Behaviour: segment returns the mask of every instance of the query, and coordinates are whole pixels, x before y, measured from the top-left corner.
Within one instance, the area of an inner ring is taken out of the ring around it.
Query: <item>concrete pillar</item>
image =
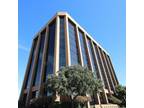
[[[94,69],[93,70],[94,67],[92,65],[92,59],[91,61],[92,58],[90,54],[90,50],[92,49],[89,49],[88,44],[88,42],[86,34],[84,34],[86,46],[87,55],[88,55],[89,64],[93,73]],[[88,106],[87,104],[88,108],[90,108],[90,102],[88,100]]]
[[[43,52],[42,63],[41,69],[40,82],[40,87],[39,85],[40,89],[39,87],[40,92],[39,90],[39,96],[43,96],[44,88],[43,82],[44,80],[44,75],[46,63],[46,58],[47,54],[46,56],[48,45],[48,36],[49,38],[48,34],[49,30],[47,29],[49,29],[48,24],[46,27],[45,40]]]
[[[59,70],[59,44],[60,30],[60,23],[59,16],[56,16],[56,23],[55,36],[55,43],[54,56],[54,74],[58,75],[57,71]]]
[[[81,47],[80,40],[78,27],[76,25],[76,36],[77,40],[76,38],[78,44],[78,48],[80,60],[81,66],[84,66],[83,60]]]
[[[103,87],[103,91],[105,95],[106,102],[108,103],[107,94],[106,96],[105,88],[104,81],[101,70],[100,66],[97,55],[95,47],[96,48],[97,48],[97,44],[96,47],[92,42],[93,51],[94,49],[95,60],[98,67],[98,71],[100,76],[100,80],[101,80],[104,86]],[[98,97],[99,105],[101,103],[100,100],[99,94]]]
[[[111,72],[111,73],[115,83],[115,87],[116,86],[118,85],[118,81],[116,77],[117,76],[113,74],[115,74],[114,71],[111,61],[108,55],[107,58],[110,68]]]
[[[84,38],[86,46],[86,50],[88,59],[88,62],[92,71],[94,70],[92,64],[90,55],[88,46],[87,37],[85,33],[84,34]]]
[[[32,88],[35,75],[36,70],[35,72],[36,68],[36,66],[38,58],[38,54],[40,45],[40,42],[41,38],[39,33],[38,40],[36,48],[36,51],[34,55],[34,63],[32,69],[32,76],[30,82],[30,87],[27,94],[26,105],[28,105],[30,101],[32,94]]]
[[[34,44],[35,46],[34,42],[35,43],[33,39],[32,47],[31,48],[30,55],[28,60],[28,64],[27,65],[25,74],[23,84],[22,86],[20,95],[19,100],[22,100],[24,95],[24,92],[27,80],[28,80],[28,76],[31,64],[32,58],[32,54],[34,51],[33,52],[34,48]]]
[[[109,72],[107,72],[110,79],[110,82],[114,91],[115,91],[115,87],[112,79],[108,65],[108,62],[107,64],[105,53],[103,52],[102,54],[104,59],[105,65],[106,63],[106,67],[108,71]]]
[[[98,51],[102,65],[104,72],[105,78],[106,76],[106,81],[108,85],[107,84],[109,92],[111,91],[111,89],[108,79],[106,72],[106,70],[103,62],[105,61],[102,59],[102,55],[100,49],[98,47]]]
[[[69,66],[71,65],[70,53],[70,49],[69,36],[69,31],[68,22],[68,18],[67,13],[64,19],[65,21],[64,28],[65,26],[65,34],[66,44],[65,42],[66,48],[66,65]]]

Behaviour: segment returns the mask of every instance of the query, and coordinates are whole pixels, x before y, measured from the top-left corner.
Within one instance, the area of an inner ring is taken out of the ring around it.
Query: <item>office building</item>
[[[107,104],[109,103],[108,98],[109,95],[114,93],[115,91],[115,87],[119,84],[112,63],[110,56],[104,48],[99,44],[72,18],[71,17],[68,13],[64,12],[58,12],[41,30],[37,33],[33,40],[33,41],[28,62],[22,87],[20,97],[20,99],[27,103],[29,103],[31,99],[36,98],[39,96],[47,95],[47,93],[44,89],[44,83],[46,82],[48,74],[58,74],[57,71],[63,66],[79,65],[83,66],[87,66],[93,73],[96,77],[96,78],[101,79],[104,85],[102,94],[98,96],[97,94],[94,98],[92,95],[92,102],[89,103],[92,104],[97,104],[101,103],[103,104]]]

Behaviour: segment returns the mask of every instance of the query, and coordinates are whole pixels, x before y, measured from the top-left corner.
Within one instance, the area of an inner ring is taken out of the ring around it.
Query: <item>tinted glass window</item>
[[[54,53],[55,39],[55,22],[54,22],[50,24],[49,27],[49,31],[48,35],[49,33],[48,38],[49,38],[48,41],[47,58],[46,61],[46,72],[45,75],[46,73],[45,77],[45,81],[46,81],[48,74],[53,74],[53,70],[54,58]]]
[[[108,59],[112,68],[112,73],[113,73],[115,78],[117,82],[117,85],[119,83],[117,77],[113,66],[111,60],[109,56],[108,55]]]
[[[42,32],[41,37],[40,46],[38,55],[38,59],[37,63],[35,76],[33,85],[35,86],[39,85],[40,81],[40,73],[42,65],[42,59],[44,46],[45,36],[45,32],[46,31]]]
[[[79,30],[79,35],[81,48],[82,55],[84,66],[88,66],[88,57],[86,51],[86,45],[83,33],[80,31]]]
[[[111,77],[108,69],[108,66],[105,55],[106,55],[104,51],[101,50],[101,54],[102,54],[103,61],[106,71],[106,72],[110,86],[113,91],[114,89],[112,83]]]
[[[104,70],[102,64],[101,58],[100,57],[100,53],[98,52],[98,48],[100,48],[96,45],[95,44],[96,53],[98,60],[98,61],[101,71],[104,82],[104,84],[108,90],[108,85],[106,79],[106,75],[105,77]]]
[[[107,65],[108,63],[108,69],[109,67],[110,74],[112,78],[112,80],[114,84],[115,86],[116,84],[117,83],[113,80],[115,80],[113,75],[112,72],[111,68],[109,63],[107,54],[105,54]]]
[[[97,66],[95,59],[94,50],[93,52],[92,44],[90,39],[88,39],[88,46],[91,60],[92,64],[92,65],[94,72],[95,77],[98,77],[96,75],[98,74],[96,74],[98,69]]]
[[[33,91],[32,94],[32,98],[33,100],[36,96],[36,91]]]
[[[32,56],[29,70],[27,79],[25,88],[29,89],[28,88],[30,87],[30,83],[32,74],[32,69],[34,62],[34,58],[36,50],[37,42],[37,38],[36,40],[35,38],[33,47],[32,52]]]
[[[80,64],[79,56],[78,51],[78,49],[76,41],[76,34],[74,25],[70,22],[69,22],[68,26],[69,24],[69,34],[70,48],[71,61],[71,65],[75,65]]]
[[[66,65],[66,61],[65,48],[65,37],[64,24],[64,17],[60,17],[60,39],[59,52],[60,50],[59,59],[59,67],[65,66]]]

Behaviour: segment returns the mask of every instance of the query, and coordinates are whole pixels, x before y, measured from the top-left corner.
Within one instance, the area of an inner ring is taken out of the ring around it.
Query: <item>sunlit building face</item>
[[[38,32],[36,36],[34,37],[28,62],[22,87],[20,97],[19,99],[24,101],[26,104],[30,102],[31,99],[36,98],[39,96],[47,96],[51,95],[51,94],[44,90],[44,85],[46,81],[49,74],[58,74],[57,71],[64,66],[79,65],[84,66],[91,70],[93,73],[96,79],[100,79],[103,82],[104,86],[102,94],[98,99],[97,95],[91,96],[93,100],[89,103],[92,104],[96,104],[100,101],[105,104],[109,103],[107,97],[108,95],[113,93],[115,92],[115,88],[118,84],[118,80],[115,73],[109,54],[87,33],[80,25],[65,12],[58,12],[46,25],[42,30]]]

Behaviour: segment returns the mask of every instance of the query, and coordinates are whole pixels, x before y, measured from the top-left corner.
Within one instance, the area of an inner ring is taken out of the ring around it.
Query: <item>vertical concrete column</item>
[[[87,108],[90,108],[90,102],[88,100],[87,104]],[[90,95],[88,94],[85,95],[88,97],[90,97]]]
[[[106,54],[106,59],[110,72],[112,79],[112,80],[114,84],[114,87],[116,85],[116,81],[112,72],[112,70],[110,64],[108,60],[108,56]]]
[[[54,56],[54,74],[57,75],[58,75],[59,65],[59,47],[60,43],[59,45],[60,39],[60,19],[58,15],[56,17],[56,23],[55,36],[55,43]],[[55,101],[60,101],[60,95],[59,97],[58,93],[56,93],[56,97]]]
[[[108,64],[109,62],[111,72],[113,77],[115,80],[115,86],[117,86],[119,84],[114,71],[111,61],[109,57],[110,56],[107,56]]]
[[[105,86],[104,86],[103,90],[105,98],[106,103],[110,103],[108,101],[108,98],[106,93]],[[97,51],[96,55],[99,55],[100,58],[99,49],[98,51],[98,47],[97,44],[95,48]],[[104,82],[104,78],[103,77],[101,68],[100,67],[102,78],[103,78],[103,82]],[[100,63],[101,62],[101,58],[99,59],[98,60],[98,56],[97,59],[99,62]],[[102,66],[102,68],[103,68],[103,67]]]
[[[55,43],[54,56],[54,74],[58,75],[57,71],[59,70],[59,45],[60,31],[60,20],[58,14],[56,17],[56,23],[55,36]]]
[[[34,55],[34,63],[32,69],[32,76],[30,82],[30,87],[27,94],[26,105],[28,105],[30,101],[32,94],[32,88],[35,74],[36,70],[35,72],[38,58],[38,54],[39,50],[41,37],[39,33],[38,40],[36,48],[36,51]]]
[[[98,61],[97,54],[95,50],[95,47],[92,41],[92,47],[94,52],[95,60],[98,68],[99,76],[100,74],[100,79],[102,82],[105,88],[104,82],[101,71],[100,66]]]
[[[94,69],[93,68],[91,59],[89,50],[90,50],[88,47],[88,42],[86,41],[88,41],[85,33],[84,32],[84,37],[85,41],[87,54],[88,56],[89,64],[91,68],[92,72],[93,72]],[[90,102],[88,101],[87,107],[90,108]],[[88,93],[87,96],[89,96]]]
[[[119,82],[117,77],[113,66],[111,60],[109,56],[110,63],[112,67],[113,73],[115,77],[117,84],[118,86],[119,84]]]
[[[80,57],[81,66],[84,66],[83,60],[81,47],[79,35],[78,26],[76,26],[76,36],[78,44],[79,57]]]
[[[49,28],[47,24],[46,29],[45,37],[44,48],[42,60],[41,74],[40,77],[40,87],[39,85],[40,89],[39,87],[40,92],[39,90],[39,96],[43,96],[44,88],[43,82],[44,80],[44,75],[46,63],[46,58],[47,54],[46,56],[48,45],[48,36],[49,38],[48,33],[49,29],[48,31]]]
[[[28,79],[29,72],[32,58],[32,55],[34,47],[34,39],[33,41],[31,49],[30,54],[28,61],[28,64],[27,65],[25,74],[23,84],[22,86],[20,95],[19,100],[22,100],[23,99],[24,91],[26,84],[26,83]]]
[[[65,42],[66,48],[66,65],[69,66],[71,65],[70,55],[71,57],[70,53],[70,49],[69,36],[69,31],[68,22],[68,18],[67,13],[64,18],[65,20],[65,25],[64,23],[65,30],[65,34],[66,38],[65,36],[66,42],[65,40],[66,44]]]
[[[98,103],[101,104],[100,97],[98,93],[97,92]]]
[[[106,59],[104,52],[101,54],[103,54],[105,65],[106,63],[106,67],[108,71],[107,73],[108,73],[110,80],[110,82],[114,91],[115,91],[115,87],[112,79],[108,65]]]
[[[77,25],[76,27],[76,36],[78,44],[78,50],[80,55],[78,56],[80,56],[81,66],[84,66],[83,60],[81,47],[80,42],[79,33]],[[87,107],[90,108],[90,102],[88,100]],[[87,93],[86,96],[89,96]]]
[[[98,47],[98,52],[100,56],[100,58],[104,72],[104,76],[105,75],[108,86],[108,89],[110,93],[111,89],[108,79],[106,72],[106,71],[103,61],[100,49]]]
[[[93,68],[91,59],[89,50],[91,49],[88,48],[88,44],[87,40],[88,42],[86,34],[84,32],[84,37],[86,45],[86,50],[88,57],[88,61],[92,71],[95,70]]]
[[[98,67],[98,71],[100,76],[100,78],[104,86],[103,85],[103,90],[106,101],[107,104],[108,102],[108,98],[106,94],[105,89],[104,80],[102,75],[101,70],[98,59],[97,55],[94,44],[92,42],[92,45],[95,57],[96,63]],[[101,104],[100,98],[98,93],[97,95],[99,104]],[[96,48],[97,48],[97,47],[96,46]]]

